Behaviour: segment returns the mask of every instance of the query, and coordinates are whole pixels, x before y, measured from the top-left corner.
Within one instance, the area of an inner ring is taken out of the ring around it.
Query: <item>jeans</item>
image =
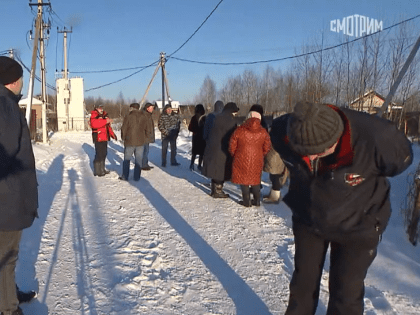
[[[16,292],[15,273],[15,269],[18,256],[19,247],[22,231],[0,231],[0,312],[5,313],[15,311],[18,307],[19,304]]]
[[[173,164],[177,163],[176,158],[177,149],[176,144],[176,138],[174,139],[170,139],[164,138],[166,139],[162,139],[162,165],[166,165],[166,160],[168,147],[168,143],[170,144],[171,150],[171,164]]]
[[[124,179],[128,179],[129,175],[130,165],[130,161],[134,153],[135,159],[134,176],[133,176],[136,181],[140,179],[143,156],[144,146],[126,146],[124,149],[123,173],[122,176]]]
[[[147,167],[148,165],[148,159],[149,147],[149,143],[145,143],[147,144],[144,144],[144,149],[142,163],[142,167]]]

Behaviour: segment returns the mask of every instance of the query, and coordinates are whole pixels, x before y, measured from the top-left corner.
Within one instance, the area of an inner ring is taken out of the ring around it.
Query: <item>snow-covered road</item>
[[[178,141],[178,155],[179,167],[160,168],[160,139],[150,149],[150,160],[155,167],[149,172],[143,171],[141,180],[124,182],[117,179],[121,167],[123,146],[118,142],[109,142],[107,168],[114,172],[104,177],[93,177],[92,172],[93,146],[90,132],[58,133],[54,134],[49,145],[38,144],[34,145],[38,174],[40,202],[39,217],[31,228],[24,231],[17,273],[17,282],[22,289],[39,289],[38,299],[21,307],[26,314],[46,315],[83,314],[245,314],[283,314],[287,305],[289,279],[293,271],[293,235],[290,228],[290,212],[284,204],[245,208],[239,205],[240,191],[236,185],[227,183],[225,188],[232,198],[217,201],[209,197],[209,180],[198,173],[189,171],[190,136],[184,129]],[[389,236],[385,233],[378,257],[366,282],[366,314],[418,314],[420,309],[420,248],[413,248],[404,237],[398,213],[394,213],[396,220],[391,224]],[[321,298],[317,314],[326,314],[328,274],[327,270],[323,276]],[[268,191],[268,175],[263,174],[263,193]],[[401,273],[399,280],[388,283],[394,273]],[[397,193],[393,205],[403,197]],[[397,178],[402,184],[405,178]]]

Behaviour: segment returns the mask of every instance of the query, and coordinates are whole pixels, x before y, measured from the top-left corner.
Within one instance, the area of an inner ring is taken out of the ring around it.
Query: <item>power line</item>
[[[188,42],[199,30],[207,21],[210,17],[215,11],[218,7],[224,0],[220,0],[218,4],[216,6],[211,12],[200,25],[186,41],[177,49],[171,54],[168,55],[168,59],[169,58],[177,52],[184,46],[188,43]]]
[[[330,50],[346,45],[347,45],[360,40],[377,34],[382,31],[389,30],[399,25],[410,21],[420,17],[420,13],[419,15],[413,17],[395,24],[383,29],[384,30],[377,31],[371,34],[356,38],[356,39],[325,48],[322,48],[318,50],[310,52],[297,55],[280,58],[265,60],[254,61],[248,62],[227,62],[223,63],[217,62],[209,62],[193,60],[186,59],[174,57],[170,57],[173,59],[186,62],[202,64],[215,65],[247,65],[267,63],[282,61],[292,59],[298,58]]]
[[[177,49],[171,54],[169,56],[173,55],[174,54],[179,51],[182,47],[186,45],[188,42],[199,30],[207,21],[210,17],[224,0],[220,0],[219,2],[211,12],[200,25],[186,41]],[[117,83],[126,79],[144,70],[145,69],[157,64],[160,61],[155,61],[155,62],[149,65],[144,67],[140,67],[141,69],[123,78],[116,81],[93,88],[84,91],[86,92],[94,90]],[[72,72],[75,73],[89,73],[110,72],[128,70],[135,69],[137,68],[124,68],[126,69],[105,70],[100,71],[80,72]]]
[[[31,70],[24,64],[19,56],[15,55],[15,57],[19,62],[28,72],[29,73],[31,73]],[[53,86],[47,83],[46,86],[55,91],[56,91],[56,88]],[[41,82],[41,80],[36,74],[35,77],[37,80],[37,81]]]
[[[147,66],[146,66],[139,70],[127,76],[116,81],[111,82],[97,87],[85,90],[85,92],[88,92],[94,90],[117,83],[126,79],[150,67],[156,65],[158,61],[155,61],[155,62]]]

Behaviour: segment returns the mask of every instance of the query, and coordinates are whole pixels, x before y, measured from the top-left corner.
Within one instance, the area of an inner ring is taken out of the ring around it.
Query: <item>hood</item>
[[[228,103],[227,103],[224,107],[222,112],[225,113],[231,113],[238,112],[239,110],[238,105],[237,107],[236,103],[230,102]]]
[[[214,105],[214,113],[221,113],[224,107],[224,105],[222,101],[218,100]]]

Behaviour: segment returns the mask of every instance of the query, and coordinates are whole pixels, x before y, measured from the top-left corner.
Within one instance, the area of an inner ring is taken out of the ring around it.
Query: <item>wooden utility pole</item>
[[[161,52],[160,64],[162,69],[162,108],[164,108],[165,104],[165,73],[164,69],[165,65],[165,53],[163,52]]]
[[[46,143],[47,142],[46,113],[46,80],[45,57],[44,34],[44,27],[49,27],[49,25],[45,25],[43,21],[43,6],[50,6],[50,3],[43,3],[42,0],[37,0],[39,1],[35,4],[30,3],[29,6],[38,6],[37,15],[35,30],[35,35],[31,69],[29,87],[28,94],[29,102],[26,109],[26,118],[28,126],[30,126],[30,122],[32,106],[33,94],[34,81],[36,68],[36,64],[38,45],[38,40],[40,43],[40,60],[41,66],[42,104],[42,113],[43,135],[43,142]]]

